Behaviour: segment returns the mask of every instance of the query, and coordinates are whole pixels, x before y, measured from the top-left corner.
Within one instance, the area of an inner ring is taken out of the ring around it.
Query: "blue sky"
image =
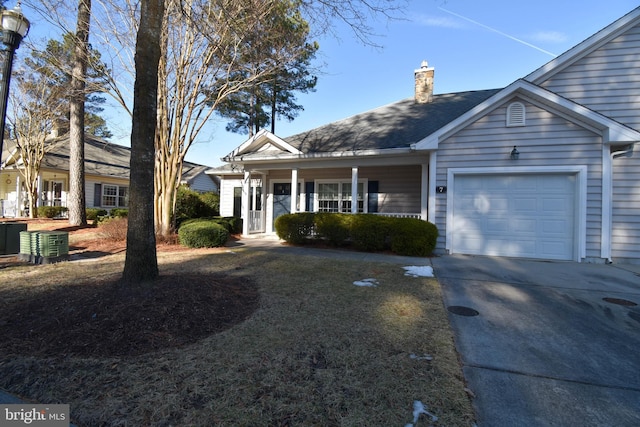
[[[305,109],[294,122],[279,121],[276,126],[276,135],[284,137],[390,103],[413,96],[413,73],[424,59],[435,69],[434,93],[443,93],[503,87],[528,74],[563,52],[574,46],[638,6],[638,0],[540,0],[536,1],[502,0],[409,0],[402,20],[371,22],[379,36],[373,40],[384,48],[365,46],[356,40],[344,25],[336,25],[339,40],[331,37],[320,39],[319,64],[324,64],[315,92],[298,96],[298,101]],[[211,166],[222,165],[220,159],[244,141],[246,136],[225,132],[223,121],[211,123],[187,155],[187,160]],[[128,138],[124,136],[112,141],[128,145]],[[114,113],[114,122],[121,119]]]

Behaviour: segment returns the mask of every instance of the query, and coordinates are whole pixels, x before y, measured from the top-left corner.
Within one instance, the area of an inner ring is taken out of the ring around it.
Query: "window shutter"
[[[95,184],[94,185],[94,198],[93,205],[94,207],[98,207],[102,206],[102,185],[98,183],[97,183]]]
[[[368,191],[367,189],[368,195],[368,213],[374,213],[378,212],[378,201],[379,181],[368,181]]]
[[[312,181],[310,182],[305,182],[305,191],[306,195],[305,200],[305,211],[310,212],[312,212],[314,207],[313,195],[314,193],[314,182]]]

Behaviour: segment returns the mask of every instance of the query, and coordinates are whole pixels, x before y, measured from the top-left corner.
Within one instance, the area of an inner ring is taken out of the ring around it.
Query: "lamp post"
[[[2,69],[2,75],[0,79],[0,157],[2,152],[4,139],[6,114],[9,91],[9,87],[14,54],[15,50],[19,47],[20,43],[29,31],[30,23],[22,13],[20,6],[20,1],[13,10],[4,10],[1,14],[1,39],[2,45],[1,49],[3,54]]]

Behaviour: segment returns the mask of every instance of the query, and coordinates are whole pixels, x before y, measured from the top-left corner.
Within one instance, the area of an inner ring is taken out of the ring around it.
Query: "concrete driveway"
[[[549,262],[458,255],[433,258],[434,271],[441,284],[468,386],[473,392],[479,427],[522,426],[640,426],[640,266],[601,265],[565,262]]]

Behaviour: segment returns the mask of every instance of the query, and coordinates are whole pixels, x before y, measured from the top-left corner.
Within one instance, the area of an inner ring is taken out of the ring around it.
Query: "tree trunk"
[[[157,117],[158,69],[161,51],[160,47],[162,23],[164,12],[164,0],[142,0],[141,7],[140,23],[137,36],[135,59],[136,77],[134,87],[134,101],[131,143],[130,182],[130,198],[125,265],[122,278],[125,283],[134,284],[154,279],[159,275],[157,260],[155,231],[154,226],[154,173],[155,137]]]
[[[87,225],[86,211],[85,188],[84,152],[85,132],[85,97],[86,77],[91,6],[91,0],[79,0],[77,20],[77,25],[74,50],[70,100],[70,154],[69,177],[70,190],[68,197],[68,206],[69,224],[73,226]]]

